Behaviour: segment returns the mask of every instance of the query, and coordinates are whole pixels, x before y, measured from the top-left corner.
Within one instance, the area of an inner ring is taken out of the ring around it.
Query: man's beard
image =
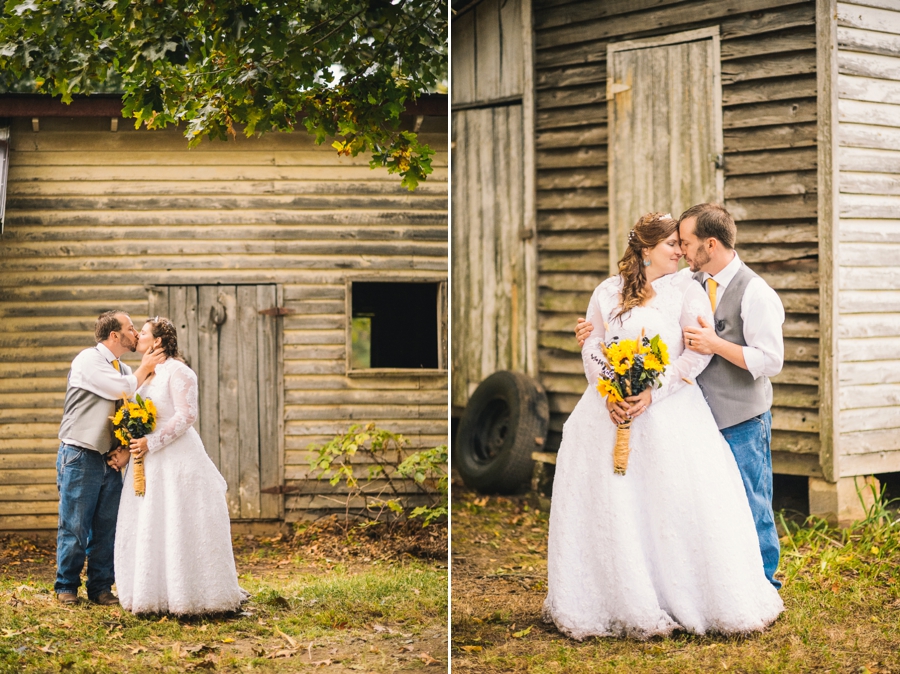
[[[133,353],[136,351],[137,341],[136,339],[131,339],[131,342],[126,342],[123,338],[123,344],[127,349]]]
[[[707,252],[702,248],[698,248],[696,254],[690,261],[690,268],[691,272],[696,272],[700,271],[702,266],[708,263],[711,259]]]

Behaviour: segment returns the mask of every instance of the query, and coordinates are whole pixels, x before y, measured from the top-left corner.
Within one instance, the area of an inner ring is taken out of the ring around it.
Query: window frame
[[[434,376],[446,377],[448,373],[448,276],[419,276],[413,277],[398,275],[379,275],[377,276],[356,276],[345,279],[345,375],[352,377],[383,376]],[[437,306],[438,368],[372,368],[356,369],[352,368],[352,310],[353,304],[352,287],[354,283],[426,283],[437,284]]]

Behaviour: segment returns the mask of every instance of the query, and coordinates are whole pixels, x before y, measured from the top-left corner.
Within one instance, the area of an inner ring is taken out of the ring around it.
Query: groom
[[[103,605],[117,604],[118,600],[111,592],[114,576],[113,561],[116,523],[122,484],[121,475],[107,464],[105,456],[115,445],[110,417],[114,414],[116,401],[126,394],[131,395],[165,358],[163,351],[145,354],[139,368],[132,374],[130,368],[118,360],[123,354],[135,351],[138,335],[128,314],[122,311],[109,311],[98,317],[95,327],[96,346],[83,351],[72,361],[59,434],[60,444],[57,463],[57,484],[60,495],[55,592],[60,603],[76,604],[82,569],[87,556],[87,594],[90,601]]]
[[[778,294],[761,278],[741,262],[735,250],[736,226],[730,214],[720,205],[705,203],[690,208],[679,217],[679,233],[685,258],[695,279],[706,289],[714,314],[714,327],[698,317],[699,326],[684,328],[685,347],[713,357],[708,366],[697,378],[719,428],[730,446],[738,465],[756,526],[766,577],[777,590],[782,584],[773,577],[779,563],[780,549],[772,507],[771,418],[772,388],[769,378],[778,374],[783,366],[784,352],[782,333],[784,310]],[[581,346],[594,327],[580,318],[576,333]]]

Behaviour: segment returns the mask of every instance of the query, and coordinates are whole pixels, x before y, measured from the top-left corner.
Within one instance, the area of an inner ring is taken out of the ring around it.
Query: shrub
[[[424,527],[447,516],[448,477],[446,470],[448,453],[446,444],[409,454],[409,442],[401,435],[377,428],[373,422],[364,426],[352,425],[345,434],[338,435],[325,445],[311,444],[308,448],[316,453],[310,462],[314,478],[328,479],[332,486],[342,485],[346,489],[345,510],[345,523],[358,516],[368,521],[363,524],[372,524],[383,521],[394,522],[408,518],[421,518]],[[415,491],[410,494],[409,485],[415,485]]]

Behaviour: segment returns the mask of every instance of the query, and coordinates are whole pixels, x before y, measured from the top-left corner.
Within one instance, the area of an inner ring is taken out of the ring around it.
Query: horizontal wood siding
[[[539,355],[541,376],[550,396],[552,413],[550,447],[558,447],[563,422],[587,386],[572,331],[576,318],[584,313],[593,289],[609,275],[606,67],[607,44],[713,26],[720,26],[724,148],[725,204],[738,222],[738,250],[742,258],[781,294],[787,314],[785,327],[786,361],[783,372],[774,379],[773,436],[776,470],[808,475],[812,468],[787,454],[819,454],[818,383],[818,347],[819,319],[816,178],[816,100],[815,3],[768,0],[613,0],[602,2],[535,2],[537,195],[539,241]],[[657,209],[667,211],[670,205],[658,204]]]
[[[317,146],[303,133],[204,144],[190,151],[178,131],[138,132],[123,124],[112,134],[108,120],[41,119],[39,133],[32,132],[30,120],[15,120],[12,129],[6,224],[0,248],[0,530],[56,527],[55,455],[69,362],[81,349],[91,346],[95,317],[105,309],[120,308],[130,312],[138,326],[147,315],[149,285],[276,284],[291,314],[282,318],[284,391],[283,482],[303,489],[286,500],[288,520],[337,506],[319,482],[309,482],[308,443],[326,441],[352,424],[369,422],[406,434],[417,448],[446,443],[447,376],[347,377],[345,362],[345,282],[355,277],[446,278],[447,268],[447,138],[444,118],[426,121],[420,136],[437,150],[434,174],[413,194],[400,187],[397,177],[369,169],[365,157],[338,159],[327,145]]]
[[[836,319],[839,384],[838,401],[841,457],[837,460],[841,475],[900,471],[900,174],[900,28],[900,5],[865,2],[861,4],[837,2],[838,71],[837,159],[839,177],[838,216],[838,315]]]

